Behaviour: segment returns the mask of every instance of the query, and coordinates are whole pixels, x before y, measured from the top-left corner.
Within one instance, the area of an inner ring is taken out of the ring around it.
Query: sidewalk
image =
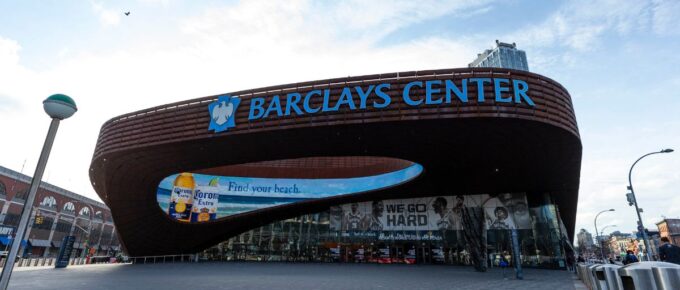
[[[524,269],[524,280],[516,280],[508,273],[504,276],[500,270],[492,269],[485,273],[476,272],[470,267],[456,266],[408,265],[286,263],[186,263],[164,264],[105,264],[70,266],[65,269],[44,269],[40,271],[21,270],[13,275],[10,287],[14,290],[69,289],[167,289],[169,284],[176,288],[205,289],[281,289],[318,289],[341,290],[405,289],[410,290],[454,289],[471,290],[489,289],[520,290],[530,289],[535,290],[578,290],[585,289],[569,272],[557,270]]]
[[[572,274],[572,278],[574,282],[574,284],[575,290],[586,290],[588,289],[584,283],[578,278],[578,276]]]

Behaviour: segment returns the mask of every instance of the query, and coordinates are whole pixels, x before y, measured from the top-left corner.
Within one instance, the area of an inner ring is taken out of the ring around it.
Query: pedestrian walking
[[[499,263],[499,267],[501,268],[503,278],[506,279],[507,279],[506,274],[506,270],[509,266],[509,261],[506,259],[505,254],[504,252],[501,256]]]
[[[670,244],[670,240],[666,237],[662,237],[661,240],[662,244],[659,248],[659,256],[662,261],[671,263],[680,264],[680,247],[676,246],[677,245]]]
[[[571,253],[567,255],[566,262],[568,270],[568,271],[573,272],[575,271],[574,263],[575,261],[573,253]]]

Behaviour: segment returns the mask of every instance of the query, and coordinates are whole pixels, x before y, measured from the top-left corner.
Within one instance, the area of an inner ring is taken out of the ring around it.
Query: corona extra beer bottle
[[[203,222],[215,220],[219,196],[219,179],[216,177],[211,180],[207,186],[197,186],[194,195],[194,205],[191,214],[191,222]]]
[[[170,217],[181,222],[189,222],[192,208],[193,206],[193,200],[195,185],[195,181],[193,175],[190,173],[181,173],[175,178],[171,194],[168,212]]]

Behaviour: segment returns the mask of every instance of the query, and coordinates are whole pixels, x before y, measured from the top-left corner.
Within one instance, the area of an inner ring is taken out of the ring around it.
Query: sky
[[[101,124],[115,116],[163,104],[257,87],[353,75],[446,68],[466,67],[479,52],[493,47],[496,39],[515,44],[527,53],[530,71],[550,77],[565,86],[572,96],[583,145],[583,155],[576,230],[584,228],[593,233],[593,220],[598,211],[612,208],[617,211],[600,215],[598,226],[618,225],[610,229],[631,232],[636,228],[635,211],[625,200],[628,170],[633,162],[641,155],[666,148],[680,149],[680,1],[643,0],[633,1],[494,1],[490,0],[452,1],[196,1],[146,0],[108,1],[0,1],[0,39],[0,127],[2,134],[0,165],[32,176],[50,122],[40,104],[50,94],[63,93],[75,98],[79,111],[61,124],[43,180],[99,201],[89,182],[88,169]],[[651,228],[664,217],[680,217],[680,152],[648,156],[634,167],[633,180],[645,225]]]

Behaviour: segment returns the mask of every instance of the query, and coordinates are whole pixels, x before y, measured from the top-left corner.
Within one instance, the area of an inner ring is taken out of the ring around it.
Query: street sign
[[[65,236],[62,242],[57,259],[57,260],[55,264],[55,268],[64,268],[68,266],[70,257],[73,250],[73,245],[75,240],[75,236]]]

